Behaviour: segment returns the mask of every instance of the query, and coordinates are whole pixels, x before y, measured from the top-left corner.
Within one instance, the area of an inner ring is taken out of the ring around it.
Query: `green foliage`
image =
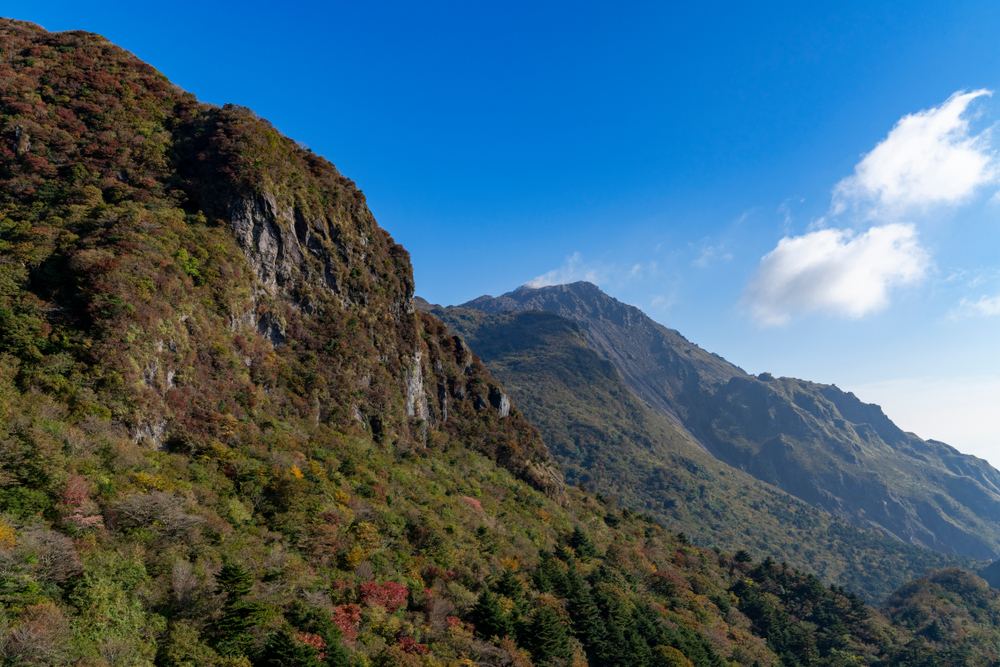
[[[264,667],[322,667],[324,663],[320,659],[318,650],[300,641],[291,630],[284,628],[276,632],[269,634],[266,641],[262,657],[258,663]]]
[[[568,637],[563,621],[553,608],[549,606],[543,606],[534,612],[528,628],[526,643],[530,649],[533,657],[538,665],[547,667],[554,664],[556,660],[568,662],[572,656],[569,647]]]
[[[896,587],[930,567],[973,566],[974,561],[909,545],[840,521],[715,459],[692,441],[686,433],[635,396],[612,365],[589,348],[582,330],[575,323],[550,313],[533,311],[489,316],[472,308],[429,308],[468,340],[496,377],[505,383],[526,417],[539,428],[570,483],[578,482],[597,492],[602,504],[608,496],[678,528],[698,544],[771,555],[832,582],[850,587],[871,600],[882,600]],[[611,510],[603,521],[616,528],[620,515]]]
[[[245,108],[202,105],[151,68],[98,36],[77,32],[52,34],[18,21],[0,20],[4,36],[2,112],[10,141],[0,145],[0,541],[0,650],[29,664],[249,667],[259,665],[459,665],[517,663],[529,648],[537,666],[587,659],[592,667],[655,665],[655,659],[700,665],[779,663],[741,608],[776,621],[766,629],[815,647],[821,660],[856,652],[866,662],[942,655],[942,624],[914,625],[901,615],[896,626],[840,591],[813,611],[796,606],[803,595],[828,596],[795,584],[806,575],[794,571],[757,598],[737,587],[748,578],[763,590],[779,574],[700,546],[715,530],[711,521],[684,542],[650,517],[563,483],[539,434],[516,405],[502,418],[496,406],[504,390],[466,344],[433,315],[411,313],[412,273],[407,253],[376,225],[359,190],[329,163],[303,150]],[[303,256],[271,260],[271,275],[232,230],[238,205],[254,209]],[[696,518],[711,512],[717,470],[678,456],[655,468],[684,480]],[[768,531],[737,536],[726,522],[719,541],[762,551]],[[748,498],[788,508],[792,521],[809,514],[752,489]],[[366,592],[393,590],[401,603],[388,608]],[[985,635],[993,632],[989,614],[972,619]],[[738,519],[774,517],[774,509]],[[649,471],[649,453],[634,468]],[[781,585],[800,598],[781,598]]]
[[[494,637],[502,638],[512,634],[513,626],[512,620],[509,615],[504,613],[495,594],[487,588],[480,593],[477,603],[470,612],[470,620],[474,625],[477,635],[487,639]]]

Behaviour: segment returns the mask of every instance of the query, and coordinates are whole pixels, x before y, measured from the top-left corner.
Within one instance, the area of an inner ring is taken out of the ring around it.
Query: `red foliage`
[[[318,659],[323,660],[326,654],[325,650],[326,646],[325,640],[320,636],[316,634],[299,631],[297,633],[297,638],[303,643],[317,650],[318,652]]]
[[[475,510],[482,511],[482,506],[480,501],[470,497],[466,496],[461,496],[462,500],[468,505]]]
[[[390,582],[380,585],[373,581],[361,583],[360,589],[362,602],[371,606],[384,607],[390,614],[396,611],[404,605],[409,594],[409,590],[405,587],[394,582]]]
[[[65,487],[61,494],[60,500],[65,505],[71,507],[80,507],[85,501],[89,500],[89,494],[86,481],[82,476],[72,475],[67,482]]]
[[[405,637],[400,640],[399,645],[401,649],[407,653],[421,655],[428,654],[429,650],[425,645],[417,643],[412,637]]]
[[[335,607],[332,617],[334,622],[340,630],[345,641],[352,642],[357,639],[358,631],[361,621],[361,609],[359,605],[355,604],[348,604]]]

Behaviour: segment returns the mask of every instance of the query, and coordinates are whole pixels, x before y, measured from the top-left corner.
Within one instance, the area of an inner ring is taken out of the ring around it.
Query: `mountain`
[[[356,184],[245,108],[201,104],[151,67],[96,34],[50,33],[32,24],[0,18],[0,521],[0,659],[3,665],[71,665],[94,667],[387,667],[448,666],[588,667],[986,664],[999,633],[984,583],[969,573],[945,569],[902,589],[889,617],[850,592],[768,558],[702,547],[615,501],[564,484],[538,431],[463,340],[432,315],[414,311],[412,270],[407,253],[377,224]],[[966,622],[942,627],[940,610],[968,611]]]
[[[476,309],[433,306],[418,298],[416,304],[441,319],[479,354],[492,375],[502,382],[532,424],[538,427],[569,484],[580,484],[657,518],[673,531],[683,532],[698,544],[720,547],[728,551],[746,549],[757,556],[771,556],[818,576],[828,583],[845,586],[870,600],[884,600],[894,589],[932,567],[972,566],[970,559],[942,554],[894,540],[840,521],[710,456],[672,421],[640,399],[627,387],[615,366],[590,349],[582,328],[572,321],[544,311],[522,311],[489,316]]]
[[[485,296],[462,305],[488,313],[542,309],[578,323],[589,347],[617,368],[627,385],[648,404],[674,420],[714,456],[833,515],[912,544],[983,559],[995,559],[1000,553],[1000,473],[983,461],[936,441],[925,441],[896,427],[877,406],[863,403],[856,397],[833,386],[762,374],[754,378],[728,362],[693,345],[676,332],[653,321],[636,308],[617,301],[586,282],[535,289],[521,288],[497,298]]]

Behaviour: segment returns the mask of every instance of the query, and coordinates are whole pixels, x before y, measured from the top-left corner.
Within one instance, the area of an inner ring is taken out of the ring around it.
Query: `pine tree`
[[[237,656],[246,654],[253,642],[253,636],[249,633],[252,628],[262,623],[266,610],[262,604],[241,599],[251,591],[253,584],[253,578],[250,572],[238,564],[226,563],[216,577],[217,592],[226,594],[226,601],[223,607],[223,616],[214,624],[215,649],[222,656]]]
[[[521,581],[512,570],[505,569],[494,585],[494,589],[500,594],[516,602],[522,598],[524,594],[524,588]]]
[[[551,664],[552,659],[560,659],[568,662],[572,658],[567,632],[562,620],[552,607],[546,606],[536,610],[531,623],[529,635],[527,641],[533,657],[539,667],[545,667]]]
[[[342,643],[342,634],[329,613],[316,607],[311,607],[301,600],[296,600],[284,613],[286,620],[297,629],[319,635],[326,643],[323,665],[327,667],[350,667],[350,654]]]
[[[597,554],[595,545],[587,533],[579,527],[576,527],[571,535],[569,539],[569,545],[573,548],[580,559],[585,562],[590,559],[596,557]]]
[[[571,583],[573,591],[569,599],[568,609],[571,617],[573,634],[584,646],[587,656],[588,662],[593,666],[599,665],[606,648],[607,631],[599,609],[593,599],[589,590],[574,568],[571,572]]]
[[[225,593],[227,596],[227,602],[232,602],[247,595],[252,588],[253,580],[251,573],[240,565],[235,563],[226,563],[216,576],[217,589],[216,593]]]
[[[474,624],[477,634],[485,638],[511,636],[513,629],[511,619],[503,613],[496,595],[488,589],[484,589],[470,614],[470,620]]]
[[[324,663],[320,661],[317,650],[299,640],[291,630],[285,628],[277,632],[269,634],[267,638],[262,658],[259,664],[265,667],[323,667]]]

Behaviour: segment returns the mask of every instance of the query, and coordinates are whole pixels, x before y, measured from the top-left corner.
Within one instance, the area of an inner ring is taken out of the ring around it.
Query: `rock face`
[[[291,281],[300,268],[304,258],[293,230],[293,211],[287,208],[280,212],[272,194],[264,193],[235,197],[229,205],[230,222],[237,241],[243,250],[259,284],[273,294],[277,289]]]
[[[618,302],[587,282],[534,289],[522,288],[497,298],[482,297],[462,305],[489,313],[542,309],[579,323],[589,347],[616,367],[631,390],[680,426],[712,455],[836,516],[913,544],[989,560],[1000,556],[1000,473],[983,460],[963,454],[943,443],[923,440],[898,428],[879,408],[833,386],[762,374],[756,377],[687,341],[678,333],[654,322],[636,308]]]
[[[423,378],[423,368],[421,364],[422,352],[417,351],[414,356],[412,365],[405,378],[406,393],[405,404],[405,410],[407,415],[423,421],[427,420],[429,415],[427,398],[424,391]],[[446,402],[441,410],[446,411]]]

